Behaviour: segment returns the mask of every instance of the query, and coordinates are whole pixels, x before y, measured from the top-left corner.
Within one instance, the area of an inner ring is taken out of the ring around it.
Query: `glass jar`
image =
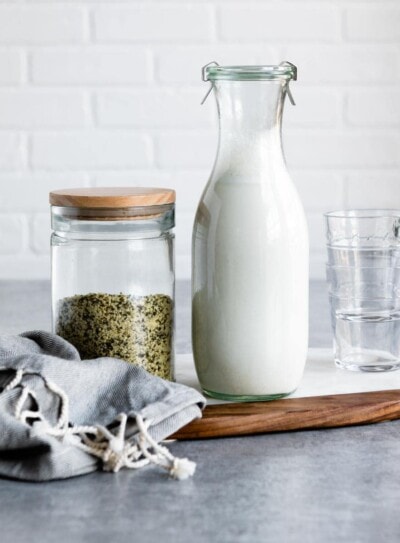
[[[306,359],[308,338],[308,233],[304,211],[296,189],[289,176],[282,149],[281,134],[282,113],[286,94],[290,99],[289,82],[297,76],[296,66],[283,61],[280,65],[264,66],[230,66],[208,65],[204,70],[204,80],[210,81],[216,97],[219,120],[219,144],[213,170],[198,207],[193,230],[192,287],[193,300],[192,323],[193,349],[197,373],[203,390],[209,396],[237,401],[271,400],[290,394],[300,383]]]
[[[166,379],[173,380],[174,354],[173,344],[174,302],[174,222],[175,191],[167,189],[131,188],[92,188],[86,189],[57,190],[50,193],[52,224],[51,248],[52,260],[52,297],[53,331],[75,345],[83,360],[107,356],[119,358],[142,367],[153,374]]]

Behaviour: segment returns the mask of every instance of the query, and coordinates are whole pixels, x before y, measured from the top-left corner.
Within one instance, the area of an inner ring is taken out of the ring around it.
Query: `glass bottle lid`
[[[84,188],[55,190],[49,193],[49,201],[52,206],[67,207],[71,207],[85,209],[95,208],[96,209],[105,208],[109,209],[141,207],[156,206],[170,204],[174,204],[176,195],[174,190],[163,188],[154,188],[136,187],[116,188],[100,187],[98,188]]]
[[[297,80],[297,67],[292,63],[285,61],[277,65],[249,65],[227,66],[222,66],[214,61],[203,67],[203,81],[230,80],[246,81],[267,80],[275,80],[277,79],[292,80]]]

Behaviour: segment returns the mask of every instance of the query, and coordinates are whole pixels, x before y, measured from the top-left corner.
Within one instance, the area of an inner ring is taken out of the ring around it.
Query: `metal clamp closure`
[[[207,77],[206,76],[206,70],[208,66],[214,65],[219,66],[219,63],[215,61],[211,61],[202,67],[202,80],[204,81],[208,81]]]
[[[209,81],[206,75],[206,70],[208,66],[213,65],[219,66],[219,63],[215,61],[211,61],[202,67],[202,80],[206,82],[207,81]],[[213,88],[214,84],[215,83],[211,81],[210,83],[210,87],[206,94],[201,102],[201,105],[203,105],[206,100],[211,92]]]
[[[292,63],[288,61],[283,61],[278,65],[283,67],[288,66],[286,67],[291,67],[293,71],[293,78],[292,78],[295,82],[297,79],[297,67]],[[289,100],[294,107],[296,104],[290,89],[289,84],[289,79],[286,83],[286,90]]]
[[[287,66],[292,68],[293,72],[293,77],[292,79],[296,81],[297,79],[297,67],[292,63],[288,61],[283,61],[278,65],[283,67]]]

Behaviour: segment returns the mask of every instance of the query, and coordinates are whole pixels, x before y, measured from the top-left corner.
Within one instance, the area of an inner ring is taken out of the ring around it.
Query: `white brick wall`
[[[398,89],[370,89],[366,90],[353,90],[348,92],[347,97],[347,105],[345,113],[345,119],[353,126],[376,128],[395,127],[400,127],[400,97]]]
[[[17,84],[21,82],[22,78],[22,68],[24,56],[20,51],[10,49],[8,50],[0,50],[0,85],[8,85]]]
[[[345,17],[345,36],[351,39],[362,41],[388,41],[399,42],[400,38],[400,10],[395,4],[384,9],[380,6],[359,6],[348,10]]]
[[[238,40],[247,42],[251,39],[265,40],[268,36],[268,40],[301,41],[332,41],[339,37],[340,29],[340,11],[335,9],[328,5],[323,6],[319,3],[315,3],[312,7],[307,6],[307,2],[292,3],[286,6],[281,1],[276,7],[275,2],[266,2],[250,5],[244,2],[234,5],[224,5],[219,9],[217,26],[221,40]]]
[[[18,90],[20,89],[4,90],[0,90],[0,129],[37,129],[83,127],[86,123],[87,117],[85,109],[85,95],[81,92],[50,91],[44,90],[30,89]]]
[[[24,168],[24,157],[26,149],[26,139],[17,133],[13,132],[0,132],[0,170],[16,170]],[[6,186],[1,188],[7,193],[13,190],[12,186]]]
[[[336,207],[400,207],[400,6],[398,0],[140,0],[0,0],[0,278],[48,277],[49,271],[49,237],[48,192],[53,188],[114,185],[170,186],[177,190],[177,275],[188,278],[190,271],[190,239],[194,212],[214,159],[217,139],[215,103],[211,100],[199,107],[207,88],[200,78],[200,67],[213,59],[225,64],[272,63],[287,59],[299,66],[299,81],[291,86],[298,107],[287,106],[284,121],[285,154],[309,218],[311,238],[311,275],[323,277],[324,249],[323,212]]]
[[[36,169],[51,170],[64,169],[69,170],[90,169],[114,169],[142,167],[151,166],[151,143],[145,135],[135,134],[125,131],[106,131],[92,129],[78,131],[38,132],[33,134],[30,147],[32,167]]]
[[[72,85],[81,87],[95,85],[107,87],[111,85],[141,85],[150,80],[150,52],[143,48],[130,48],[124,49],[113,46],[107,47],[94,45],[84,46],[65,49],[61,48],[42,48],[32,51],[29,56],[32,83],[37,86],[51,86],[60,85],[66,87]]]
[[[177,42],[206,41],[214,37],[214,10],[211,4],[204,5],[185,3],[165,4],[146,5],[138,2],[131,2],[132,6],[127,5],[115,7],[99,7],[94,14],[94,38],[101,42],[150,42],[159,42],[168,41]],[[112,6],[112,2],[108,3]]]
[[[85,22],[86,14],[85,10],[79,7],[66,7],[46,5],[42,6],[38,3],[32,6],[30,2],[23,6],[15,5],[11,1],[9,5],[4,5],[0,7],[0,44],[25,45],[62,44],[79,43],[83,41],[85,37]]]

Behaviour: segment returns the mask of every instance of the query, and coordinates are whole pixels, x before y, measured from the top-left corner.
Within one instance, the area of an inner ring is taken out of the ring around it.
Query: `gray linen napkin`
[[[34,331],[15,336],[0,336],[0,475],[24,480],[39,481],[72,477],[101,469],[117,472],[121,467],[136,469],[151,463],[164,467],[177,479],[186,478],[194,473],[195,464],[186,459],[175,458],[160,442],[194,419],[201,417],[201,410],[205,404],[205,398],[195,390],[180,384],[165,381],[149,374],[141,368],[113,358],[100,358],[88,361],[82,361],[77,350],[70,344],[58,336],[43,331]]]

